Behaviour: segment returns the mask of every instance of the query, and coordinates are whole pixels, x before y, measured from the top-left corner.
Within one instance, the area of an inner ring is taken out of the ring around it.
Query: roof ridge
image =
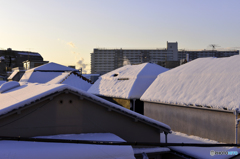
[[[93,82],[80,74],[79,75],[76,71],[72,71],[69,73],[70,74],[66,76],[60,83],[60,84],[64,82],[71,74],[77,75],[78,77],[83,79],[85,81],[91,84],[93,84]]]

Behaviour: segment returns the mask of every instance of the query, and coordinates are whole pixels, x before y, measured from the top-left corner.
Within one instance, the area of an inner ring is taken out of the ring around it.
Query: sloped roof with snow
[[[26,71],[20,80],[20,82],[30,82],[34,83],[35,82],[40,83],[44,83],[48,82],[53,79],[61,75],[65,72],[77,71],[78,70],[68,67],[56,63],[50,62],[52,63],[49,63],[33,68]]]
[[[0,81],[0,85],[1,85],[7,81]]]
[[[45,64],[31,69],[29,70],[40,71],[63,71],[61,72],[68,71],[77,71],[77,70],[70,67],[69,67],[62,65],[52,62]]]
[[[89,88],[88,92],[96,95],[100,95],[119,98],[131,99],[136,98],[140,98],[141,96],[149,86],[155,79],[159,74],[164,72],[168,70],[168,69],[152,63],[142,63],[144,64],[134,65],[127,65],[112,71],[103,75]]]
[[[29,83],[25,83],[21,82],[19,87],[15,87],[0,94],[0,102],[1,100],[0,109],[0,116],[8,113],[16,109],[29,105],[42,99],[46,97],[46,98],[53,94],[60,92],[67,91],[71,92],[77,95],[82,96],[99,104],[99,105],[106,106],[112,109],[113,111],[120,112],[128,116],[143,122],[147,124],[167,132],[171,132],[171,128],[167,125],[150,118],[142,115],[138,113],[134,112],[116,104],[110,102],[80,89],[64,84],[49,84]]]
[[[1,157],[8,156],[5,158],[26,159],[39,159],[48,158],[65,159],[69,158],[73,159],[77,159],[81,158],[86,159],[110,159],[114,158],[119,159],[135,159],[132,147],[130,146],[120,146],[112,145],[114,146],[105,145],[83,144],[56,143],[20,141],[11,141],[1,140],[0,145],[0,150],[1,148],[0,155]],[[117,136],[113,134],[109,133],[90,133],[86,134],[67,134],[63,135],[43,136],[37,138],[52,139],[58,139],[77,140],[81,140],[104,141],[111,141],[124,142],[124,140]]]
[[[156,79],[146,91],[141,98],[141,100],[146,101],[160,103],[174,104],[181,105],[197,105],[216,108],[219,109],[227,108],[229,110],[234,110],[240,107],[240,55],[235,55],[235,56],[224,58],[200,58],[178,67],[159,75]]]
[[[66,84],[77,88],[86,91],[92,86],[92,82],[90,80],[79,74],[74,72],[69,72],[71,73],[63,73],[55,78],[48,82],[46,83],[49,84]]]
[[[19,82],[24,82],[39,83],[46,83],[59,76],[63,76],[70,73],[60,72],[33,72],[27,71],[29,72],[25,72]]]
[[[43,65],[26,71],[20,80],[20,82],[42,83],[54,84],[58,84],[62,83],[63,84],[67,84],[77,88],[82,89],[86,91],[89,89],[92,84],[91,81],[79,74],[73,71],[78,71],[72,68],[61,65],[54,63],[50,63]]]

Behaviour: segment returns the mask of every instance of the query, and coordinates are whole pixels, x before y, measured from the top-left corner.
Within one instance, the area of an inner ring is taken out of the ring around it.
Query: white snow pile
[[[187,155],[195,158],[202,159],[227,159],[234,156],[235,155],[217,155],[211,156],[210,153],[211,150],[218,151],[225,151],[223,152],[230,151],[236,151],[239,153],[240,153],[240,149],[233,147],[195,147],[183,146],[185,147],[179,146],[169,146],[169,148],[173,150]],[[168,140],[168,143],[190,143],[209,144],[217,144],[218,142],[216,141],[203,138],[196,136],[190,136],[186,134],[178,132],[172,132],[172,134],[168,134],[167,136]],[[164,134],[160,134],[161,139],[160,141],[164,143],[165,143],[165,136]]]
[[[97,95],[101,95],[105,96],[121,98],[130,99],[137,98],[139,99],[145,91],[160,73],[162,73],[169,70],[165,68],[155,64],[149,63],[142,63],[144,64],[134,65],[127,65],[110,72],[103,75],[89,88],[88,92]]]
[[[203,106],[216,108],[221,109],[226,108],[229,110],[235,110],[236,108],[240,108],[240,61],[240,55],[235,55],[235,56],[224,58],[200,58],[178,67],[159,75],[156,79],[146,91],[141,98],[141,100],[146,101],[160,103],[174,104],[181,105],[199,105]]]
[[[161,127],[164,131],[171,132],[171,128],[167,125],[165,124],[140,114],[127,109],[121,106],[108,101],[89,93],[81,89],[64,84],[48,84],[30,83],[26,83],[20,82],[20,86],[9,90],[4,92],[0,95],[0,102],[1,100],[0,109],[0,115],[2,115],[19,108],[32,103],[52,94],[55,93],[67,90],[72,91],[79,94],[79,95],[84,96],[93,100],[99,103],[101,103],[111,108],[111,109],[120,111],[129,116],[136,118],[140,121],[146,122],[157,127]]]
[[[1,85],[0,86],[0,93],[2,93],[9,90],[20,86],[20,84],[19,83],[15,81],[10,81],[12,82],[6,82]]]
[[[111,158],[120,159],[135,159],[132,147],[130,146],[93,145],[94,144],[83,144],[61,143],[57,143],[35,142],[13,141],[8,141],[2,140],[0,143],[0,154],[1,158],[27,159],[41,159],[45,158],[67,159],[71,158],[72,159],[80,159],[78,158],[87,159],[113,159]],[[37,137],[40,138],[58,139],[81,140],[105,141],[115,141],[124,142],[124,140],[117,136],[113,134],[109,133],[91,133],[89,134],[71,134],[61,135],[47,136]]]

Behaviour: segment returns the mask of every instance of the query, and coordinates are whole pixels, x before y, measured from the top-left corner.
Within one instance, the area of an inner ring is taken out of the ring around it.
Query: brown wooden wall
[[[43,102],[41,102],[21,111],[19,111],[11,115],[0,118],[0,136],[17,136],[28,137],[48,135],[63,134],[90,133],[113,133],[126,140],[126,141],[151,142],[160,142],[160,137],[158,129],[148,125],[139,121],[136,122],[134,119],[114,111],[110,111],[106,108],[94,102],[84,99],[80,100],[79,96],[69,93],[67,94],[63,93],[58,95],[51,100],[47,100]]]

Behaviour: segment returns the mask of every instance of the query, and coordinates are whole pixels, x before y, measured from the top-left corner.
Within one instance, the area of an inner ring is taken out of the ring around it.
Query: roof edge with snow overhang
[[[153,63],[141,63],[143,64],[135,65],[127,65],[107,73],[103,75],[89,88],[88,92],[93,94],[98,95],[117,98],[128,99],[139,99],[143,94],[146,90],[157,77],[160,74],[166,71],[168,71],[169,70],[165,68]]]
[[[79,89],[77,89],[68,85],[62,84],[52,84],[52,86],[55,85],[55,87],[52,87],[44,93],[36,95],[38,97],[30,97],[24,101],[21,101],[15,104],[11,105],[8,106],[4,108],[11,107],[11,109],[8,109],[4,111],[0,109],[0,119],[6,117],[15,113],[18,113],[19,109],[25,109],[31,106],[34,104],[47,100],[51,100],[56,96],[59,94],[64,93],[71,93],[81,97],[81,99],[85,98],[104,107],[110,111],[114,111],[127,116],[134,119],[137,123],[139,121],[161,130],[167,133],[171,133],[171,128],[167,125],[165,124],[150,118],[142,115],[138,113],[134,112],[116,104],[110,102],[94,95]],[[39,86],[42,84],[36,84]]]
[[[153,83],[149,87],[141,97],[140,100],[147,102],[156,103],[162,103],[172,105],[181,105],[193,107],[206,108],[210,110],[214,110],[233,111],[240,109],[239,87],[240,83],[239,81],[240,75],[240,65],[239,61],[240,59],[240,55],[230,56],[232,57],[220,58],[200,58],[178,67],[159,75]]]

